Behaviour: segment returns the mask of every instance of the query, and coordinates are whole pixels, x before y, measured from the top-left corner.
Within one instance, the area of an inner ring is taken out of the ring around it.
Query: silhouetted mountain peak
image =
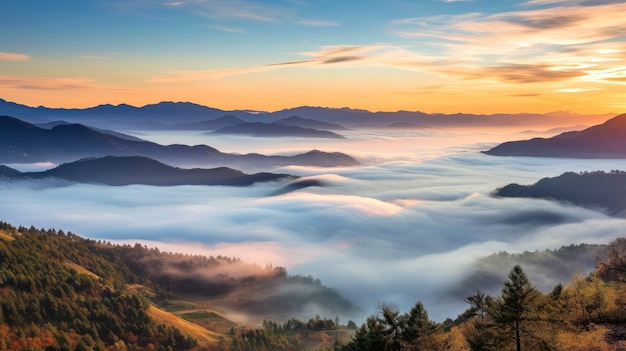
[[[626,113],[617,116],[608,120],[604,123],[602,125],[609,127],[620,126],[618,127],[626,129]]]
[[[34,172],[22,173],[7,167],[0,169],[0,178],[16,179],[27,178],[34,179],[55,178],[73,182],[119,186],[137,184],[160,186],[191,185],[218,185],[245,186],[260,182],[280,180],[284,178],[291,179],[295,177],[287,174],[261,173],[248,175],[238,170],[226,167],[220,167],[208,169],[197,168],[187,169],[173,167],[153,159],[141,156],[107,156],[86,158],[76,161],[62,164],[55,168],[42,172]]]
[[[292,125],[288,125],[276,122],[274,123],[252,122],[245,122],[232,126],[227,126],[216,130],[211,133],[222,134],[239,134],[248,135],[256,137],[304,137],[327,138],[344,138],[340,135],[326,130],[320,130]]]
[[[4,129],[8,128],[12,126],[26,128],[37,128],[36,126],[32,125],[32,124],[16,118],[8,116],[0,116],[0,122],[3,128]]]
[[[565,132],[549,139],[537,138],[529,140],[507,142],[499,145],[485,152],[487,154],[499,156],[525,156],[548,157],[593,158],[626,158],[626,114],[621,114],[601,124],[579,131]]]
[[[0,165],[0,179],[3,178],[14,178],[20,175],[22,173],[21,172],[17,170],[4,165]]]
[[[618,171],[612,171],[608,173],[601,171],[583,173],[567,172],[552,178],[544,178],[532,185],[521,185],[513,183],[494,191],[493,195],[503,197],[515,197],[538,198],[569,202],[576,205],[592,208],[602,208],[612,215],[625,216],[626,202],[626,172]]]

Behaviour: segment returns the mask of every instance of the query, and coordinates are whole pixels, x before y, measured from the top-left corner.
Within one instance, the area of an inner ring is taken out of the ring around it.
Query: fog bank
[[[460,148],[443,143],[427,157],[409,157],[416,145],[406,144],[409,151],[388,159],[381,153],[369,158],[379,160],[363,167],[331,169],[287,167],[278,170],[318,180],[324,186],[313,186],[275,196],[287,183],[283,182],[256,185],[252,187],[194,186],[159,187],[141,186],[107,187],[34,182],[0,183],[2,220],[18,225],[63,229],[91,238],[133,243],[138,241],[163,250],[239,257],[245,262],[286,266],[290,274],[310,274],[338,290],[367,313],[372,313],[379,301],[393,302],[405,311],[419,299],[424,302],[432,318],[439,320],[455,316],[466,308],[462,300],[452,299],[446,291],[464,289],[460,286],[474,260],[499,251],[522,252],[580,243],[605,243],[624,233],[625,220],[608,217],[599,212],[544,200],[492,198],[490,192],[511,182],[529,184],[547,176],[556,176],[566,171],[626,169],[626,161],[551,159],[488,156],[476,152],[483,144],[470,143]],[[417,141],[399,138],[391,141],[390,151],[399,147],[400,142]],[[366,149],[361,156],[369,157]]]

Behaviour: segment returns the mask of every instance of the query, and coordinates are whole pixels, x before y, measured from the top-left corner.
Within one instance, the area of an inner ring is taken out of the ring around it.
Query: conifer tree
[[[500,298],[496,301],[496,305],[493,314],[495,322],[503,327],[511,329],[514,336],[517,351],[522,351],[522,339],[525,323],[533,312],[535,301],[542,295],[531,283],[521,267],[517,264],[509,274],[508,279],[504,284]]]

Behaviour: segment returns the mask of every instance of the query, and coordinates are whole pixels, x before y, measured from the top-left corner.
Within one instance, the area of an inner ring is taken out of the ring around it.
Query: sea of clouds
[[[249,187],[201,186],[155,187],[138,185],[117,187],[51,182],[13,182],[0,184],[2,220],[17,225],[68,230],[85,237],[125,243],[140,242],[162,250],[238,257],[247,262],[285,266],[290,274],[310,274],[338,290],[362,309],[365,315],[372,313],[380,302],[394,303],[406,312],[417,300],[423,301],[432,319],[454,318],[466,308],[462,297],[448,292],[458,292],[474,261],[498,251],[518,252],[558,248],[563,245],[583,243],[605,243],[625,233],[626,220],[608,217],[600,212],[545,200],[493,198],[490,192],[509,183],[531,184],[544,177],[555,176],[567,171],[626,170],[626,160],[586,160],[488,156],[478,152],[497,142],[510,139],[511,135],[482,132],[464,133],[457,132],[435,133],[353,132],[346,141],[295,141],[270,139],[254,140],[255,150],[238,138],[196,140],[229,152],[295,152],[315,146],[325,151],[343,151],[358,157],[365,166],[352,168],[331,168],[286,167],[274,170],[317,180],[323,185],[275,195],[286,186],[285,182],[264,183]],[[180,141],[185,133],[173,134],[147,135],[156,141]],[[559,283],[545,280],[536,272],[529,277],[546,286]]]

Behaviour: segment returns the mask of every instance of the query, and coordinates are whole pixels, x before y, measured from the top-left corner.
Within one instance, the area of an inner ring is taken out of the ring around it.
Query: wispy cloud
[[[602,90],[602,88],[587,87],[583,87],[581,88],[568,88],[556,90],[559,92],[566,93],[579,93],[591,91]]]
[[[373,45],[341,45],[325,46],[316,51],[300,53],[300,55],[309,59],[270,63],[262,66],[228,69],[183,71],[171,72],[163,76],[155,77],[151,82],[166,83],[177,83],[194,80],[211,79],[228,76],[239,75],[263,72],[289,67],[308,67],[335,66],[340,65],[344,67],[351,65],[377,65],[382,64],[380,56],[393,56],[394,48],[386,45],[377,44]]]
[[[583,76],[585,73],[574,70],[558,70],[546,65],[534,65],[512,64],[511,65],[495,66],[486,67],[475,75],[476,78],[493,77],[503,81],[515,83],[533,83],[549,81],[558,81]]]
[[[183,83],[193,81],[198,81],[210,79],[214,79],[228,76],[232,76],[264,72],[274,69],[269,65],[265,66],[244,68],[223,69],[205,70],[196,70],[178,71],[168,72],[167,74],[150,79],[149,83],[166,84],[170,84]]]
[[[93,79],[83,77],[61,78],[29,77],[23,77],[7,75],[0,75],[0,88],[5,88],[23,90],[38,90],[61,91],[101,90],[106,90],[110,91],[115,90],[120,92],[126,89],[97,84]]]
[[[153,80],[163,82],[177,82],[263,72],[289,67],[297,67],[315,69],[327,68],[376,67],[387,67],[473,80],[482,79],[514,84],[582,82],[601,84],[626,84],[626,29],[622,22],[626,15],[626,3],[614,3],[606,1],[591,6],[582,1],[571,2],[566,6],[557,0],[534,0],[524,4],[528,6],[555,4],[547,8],[525,8],[519,11],[490,14],[476,13],[408,18],[392,21],[389,28],[394,34],[415,42],[411,45],[384,44],[320,46],[317,50],[298,53],[301,59],[242,68],[212,70],[172,72]],[[562,84],[552,90],[569,89],[567,84]]]
[[[29,55],[17,53],[9,52],[0,52],[0,60],[19,61],[29,60],[31,58]]]
[[[505,82],[530,83],[571,79],[592,80],[596,82],[613,83],[612,78],[616,78],[615,66],[626,59],[626,29],[623,25],[623,19],[626,15],[626,4],[606,1],[594,2],[594,6],[589,6],[583,1],[568,1],[567,5],[492,14],[472,13],[467,14],[410,18],[397,20],[391,23],[392,31],[399,36],[421,42],[436,43],[442,55],[464,60],[464,64],[442,70],[434,69],[441,73],[482,78],[492,77]],[[562,0],[533,0],[525,4],[531,5],[566,4]]]
[[[337,26],[341,23],[330,21],[314,20],[308,19],[303,19],[296,22],[298,24],[307,26],[328,27]]]
[[[530,0],[526,2],[525,1],[524,5],[551,5],[555,4],[576,5],[587,5],[591,6],[596,5],[610,4],[614,4],[624,2],[621,0]]]
[[[288,17],[291,15],[288,9],[269,4],[266,2],[256,2],[243,0],[157,0],[118,0],[111,3],[119,9],[137,9],[168,8],[172,10],[189,12],[201,16],[213,19],[225,20],[226,19],[258,21],[263,22],[271,22],[279,18]]]
[[[236,27],[225,26],[221,25],[208,25],[207,27],[225,32],[232,33],[245,33],[246,31],[244,29]]]
[[[235,0],[188,0],[186,1],[173,1],[165,3],[168,6],[188,10],[205,17],[216,19],[237,19],[267,22],[272,22],[278,18],[288,16],[287,10],[268,5],[264,3],[254,3],[249,1]]]

